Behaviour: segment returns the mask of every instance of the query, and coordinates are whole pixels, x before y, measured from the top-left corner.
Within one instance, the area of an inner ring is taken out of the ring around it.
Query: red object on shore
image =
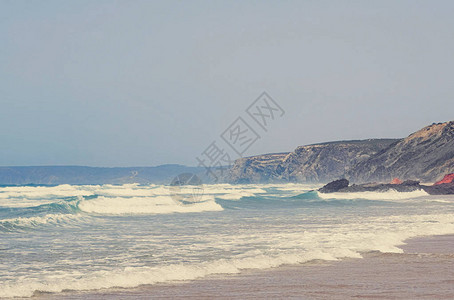
[[[389,183],[392,184],[402,184],[403,183],[399,178],[395,178]]]
[[[446,183],[453,183],[454,181],[454,173],[450,173],[450,174],[445,175],[443,179],[435,183],[434,184],[434,185],[438,185]]]

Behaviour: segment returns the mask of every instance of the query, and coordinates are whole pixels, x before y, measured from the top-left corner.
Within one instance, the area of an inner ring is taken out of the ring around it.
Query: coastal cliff
[[[326,182],[340,177],[344,175],[349,171],[351,167],[362,161],[366,160],[373,155],[386,148],[390,145],[399,141],[394,139],[369,139],[367,140],[343,141],[323,143],[297,147],[293,152],[289,153],[271,154],[259,155],[236,160],[228,176],[227,181],[234,183],[286,182]]]
[[[445,174],[454,172],[454,121],[449,122],[434,124],[427,126],[366,160],[359,163],[347,173],[347,178],[351,181],[359,183],[373,181],[388,182],[396,177],[402,180],[417,180],[425,182],[433,182],[441,179]]]
[[[236,160],[226,180],[233,183],[288,182],[327,182],[344,177],[355,183],[361,183],[375,181],[387,183],[397,179],[402,180],[416,180],[424,182],[433,182],[441,179],[446,174],[454,172],[454,121],[429,125],[403,139],[371,139],[367,140],[331,142],[297,147],[293,152],[287,153],[259,155]]]
[[[278,181],[282,166],[282,162],[288,157],[290,153],[278,153],[274,154],[267,154],[237,159],[229,171],[226,181],[236,183],[256,183]]]

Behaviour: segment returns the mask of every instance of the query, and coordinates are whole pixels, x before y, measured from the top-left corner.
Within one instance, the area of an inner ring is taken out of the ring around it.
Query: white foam
[[[23,227],[34,227],[39,225],[48,224],[53,224],[66,223],[72,221],[79,220],[80,215],[70,214],[48,214],[43,216],[27,217],[22,217],[6,219],[0,219],[0,225],[4,225],[9,224],[16,226]]]
[[[58,292],[65,290],[91,290],[115,287],[130,288],[145,284],[152,284],[163,282],[197,279],[212,274],[228,274],[237,273],[245,269],[263,269],[275,267],[286,264],[296,264],[316,259],[327,260],[336,260],[348,257],[360,258],[363,251],[377,251],[397,253],[403,252],[398,246],[403,244],[405,239],[423,235],[450,234],[454,233],[454,219],[452,214],[442,214],[438,215],[414,215],[361,218],[360,222],[342,223],[332,227],[317,228],[310,231],[296,230],[265,232],[257,234],[252,233],[240,235],[229,236],[227,244],[245,242],[261,242],[272,243],[272,247],[261,250],[257,249],[248,251],[232,257],[207,261],[195,261],[191,263],[164,264],[152,267],[148,266],[138,266],[99,271],[91,271],[83,274],[79,272],[47,273],[37,277],[21,277],[13,281],[0,283],[0,297],[31,297],[35,291]],[[214,244],[208,244],[212,247],[219,247],[223,243],[215,244],[219,237],[213,237]]]
[[[0,188],[0,199],[22,198],[30,200],[31,199],[39,199],[57,197],[88,196],[93,195],[93,192],[82,188],[77,186],[65,185],[60,185],[53,187],[40,186],[34,187],[23,186],[13,187],[4,187]]]
[[[323,199],[346,199],[350,200],[355,199],[380,200],[390,200],[388,201],[396,200],[400,200],[411,199],[430,195],[423,190],[419,190],[411,192],[400,192],[393,190],[385,192],[364,192],[346,193],[342,192],[334,193],[325,193],[317,192],[319,197]]]
[[[108,197],[145,197],[168,196],[172,193],[169,186],[157,185],[153,185],[141,186],[137,184],[125,184],[123,185],[84,185],[80,186],[64,185],[55,186],[51,187],[43,186],[32,187],[28,186],[22,186],[6,187],[0,188],[0,206],[13,207],[22,207],[35,206],[47,203],[52,203],[52,199],[60,199],[64,197],[87,196],[91,196],[96,195]],[[214,195],[219,198],[231,200],[237,200],[246,196],[250,197],[263,194],[267,194],[266,188],[274,185],[242,185],[220,184],[202,185],[203,191],[205,195]],[[276,185],[283,189],[283,192],[287,191],[294,192],[301,191],[301,185],[290,184],[286,185]],[[182,186],[179,193],[190,194],[193,192],[194,187],[190,186]],[[39,203],[33,200],[41,200]]]
[[[169,196],[143,197],[122,198],[122,197],[109,198],[101,196],[95,199],[85,200],[81,201],[78,206],[82,211],[90,213],[119,215],[124,214],[158,214],[181,213],[213,211],[222,211],[223,209],[220,205],[215,202],[213,197],[204,197],[201,201],[191,205],[181,205],[176,202]]]
[[[243,185],[218,184],[214,185],[205,185],[202,187],[204,195],[210,195],[214,196],[219,199],[230,200],[238,200],[244,197],[251,197],[262,194],[267,194],[267,191],[265,189],[254,187],[247,185]],[[193,188],[189,186],[187,187],[181,187],[181,193],[190,194]]]
[[[248,191],[241,191],[237,192],[234,192],[226,194],[221,194],[214,196],[217,198],[225,200],[238,200],[244,197],[251,197],[255,196],[255,193],[252,193]]]
[[[204,189],[206,194],[224,194],[240,192],[248,192],[254,194],[260,194],[267,193],[267,191],[261,188],[247,188],[239,186],[237,187],[220,188],[215,186],[205,186]]]
[[[23,297],[32,296],[35,291],[59,292],[66,289],[75,290],[88,290],[115,287],[135,287],[139,285],[180,280],[190,280],[217,273],[236,273],[246,269],[262,269],[275,267],[285,264],[302,263],[313,259],[336,260],[346,257],[360,258],[363,251],[377,251],[399,253],[403,251],[397,247],[409,238],[425,235],[454,234],[454,216],[450,214],[434,214],[432,215],[413,215],[369,217],[349,217],[333,225],[324,224],[322,218],[319,225],[311,227],[307,224],[288,224],[264,226],[257,228],[253,226],[243,231],[232,230],[232,234],[228,233],[197,236],[205,243],[194,243],[190,249],[191,259],[182,258],[186,263],[167,264],[164,260],[154,267],[146,266],[132,266],[128,260],[129,253],[125,253],[124,263],[132,267],[114,269],[112,265],[105,265],[106,270],[80,268],[75,269],[66,268],[57,272],[43,270],[17,277],[11,276],[0,284],[0,297]],[[33,187],[17,187],[1,192],[6,193],[38,193],[74,195],[78,193],[104,195],[91,199],[85,199],[80,196],[78,207],[84,212],[103,215],[128,215],[184,213],[212,211],[223,211],[222,207],[214,201],[214,197],[233,200],[246,196],[254,196],[267,193],[266,189],[273,188],[290,193],[301,192],[304,187],[296,185],[205,185],[205,193],[201,202],[188,206],[179,205],[169,195],[169,186],[141,186],[134,184],[119,186],[108,185],[98,186],[63,186],[40,189]],[[322,199],[363,199],[396,201],[420,199],[427,200],[427,193],[418,191],[410,193],[387,192],[383,193],[355,193],[319,194]],[[87,214],[50,214],[43,216],[0,220],[14,225],[27,227],[45,224],[66,224],[73,221],[77,222]],[[227,256],[223,258],[216,257],[209,261],[204,257],[197,257],[197,250],[206,251],[207,247],[221,250]],[[26,200],[19,198],[4,199],[0,200],[13,205],[36,203],[42,204],[49,200]],[[185,252],[180,249],[169,249],[166,255],[177,258]],[[182,193],[192,194],[192,187],[183,187]],[[227,253],[237,253],[250,248],[255,249],[233,256]],[[432,201],[451,201],[440,196]],[[81,262],[90,267],[89,258]],[[76,259],[74,268],[80,264]]]
[[[275,184],[264,184],[256,185],[254,186],[259,186],[262,188],[275,188],[282,191],[290,191],[301,192],[318,189],[319,188],[323,186],[323,184],[318,184],[314,183],[309,184],[301,183],[279,183]]]
[[[98,195],[102,196],[133,197],[150,197],[160,195],[169,195],[169,189],[161,188],[136,188],[116,187],[114,188],[104,189],[100,189],[93,191]]]
[[[17,198],[5,199],[1,199],[0,197],[0,207],[16,208],[25,207],[34,207],[39,206],[45,204],[50,204],[55,202],[55,199],[48,199],[50,200],[42,199],[35,199],[37,200],[29,199]]]
[[[192,280],[212,274],[232,274],[237,273],[244,269],[263,268],[270,268],[279,266],[284,264],[301,263],[315,259],[336,260],[331,254],[321,252],[317,253],[296,253],[272,257],[262,254],[256,254],[252,256],[230,260],[223,259],[202,263],[195,265],[176,264],[156,267],[130,267],[109,271],[98,271],[83,276],[70,274],[56,278],[50,274],[38,280],[34,279],[25,279],[15,283],[0,285],[0,297],[31,297],[35,291],[56,292],[60,292],[64,290],[92,290],[115,287],[130,288],[146,284],[153,284],[163,282],[169,282],[187,280]]]

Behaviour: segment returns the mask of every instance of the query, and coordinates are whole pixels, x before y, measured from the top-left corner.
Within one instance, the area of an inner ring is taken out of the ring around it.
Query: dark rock
[[[349,186],[349,181],[346,179],[341,179],[334,181],[327,184],[318,190],[321,192],[324,193],[331,193],[336,192]]]
[[[418,186],[420,185],[420,181],[412,180],[407,180],[402,183],[401,184],[401,185],[406,186]]]
[[[368,192],[386,192],[392,190],[400,192],[411,192],[423,189],[423,186],[420,185],[418,181],[406,181],[400,184],[366,183],[368,184],[354,184],[350,186],[348,184],[348,180],[342,179],[330,183],[318,190],[323,193],[343,192],[345,193]]]
[[[410,180],[406,181],[401,184],[392,184],[374,183],[358,184],[348,185],[348,180],[342,179],[330,183],[319,189],[319,192],[326,193],[342,192],[345,193],[368,192],[386,192],[392,190],[399,192],[411,192],[419,190],[423,190],[432,195],[450,195],[454,194],[454,183],[447,183],[436,185],[430,186],[422,185],[417,181]]]
[[[431,186],[422,186],[423,188],[428,194],[433,195],[454,195],[454,183],[442,183],[444,184],[440,184]]]

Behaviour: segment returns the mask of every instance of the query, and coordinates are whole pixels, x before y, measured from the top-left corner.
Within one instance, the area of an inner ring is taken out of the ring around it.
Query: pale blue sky
[[[454,119],[454,5],[452,1],[18,1],[0,1],[0,165],[78,165],[101,166],[146,166],[167,163],[196,164],[195,159],[263,91],[267,91],[287,112],[248,150],[247,155],[270,152],[292,151],[298,145],[334,140],[379,137],[402,137],[430,123]]]

